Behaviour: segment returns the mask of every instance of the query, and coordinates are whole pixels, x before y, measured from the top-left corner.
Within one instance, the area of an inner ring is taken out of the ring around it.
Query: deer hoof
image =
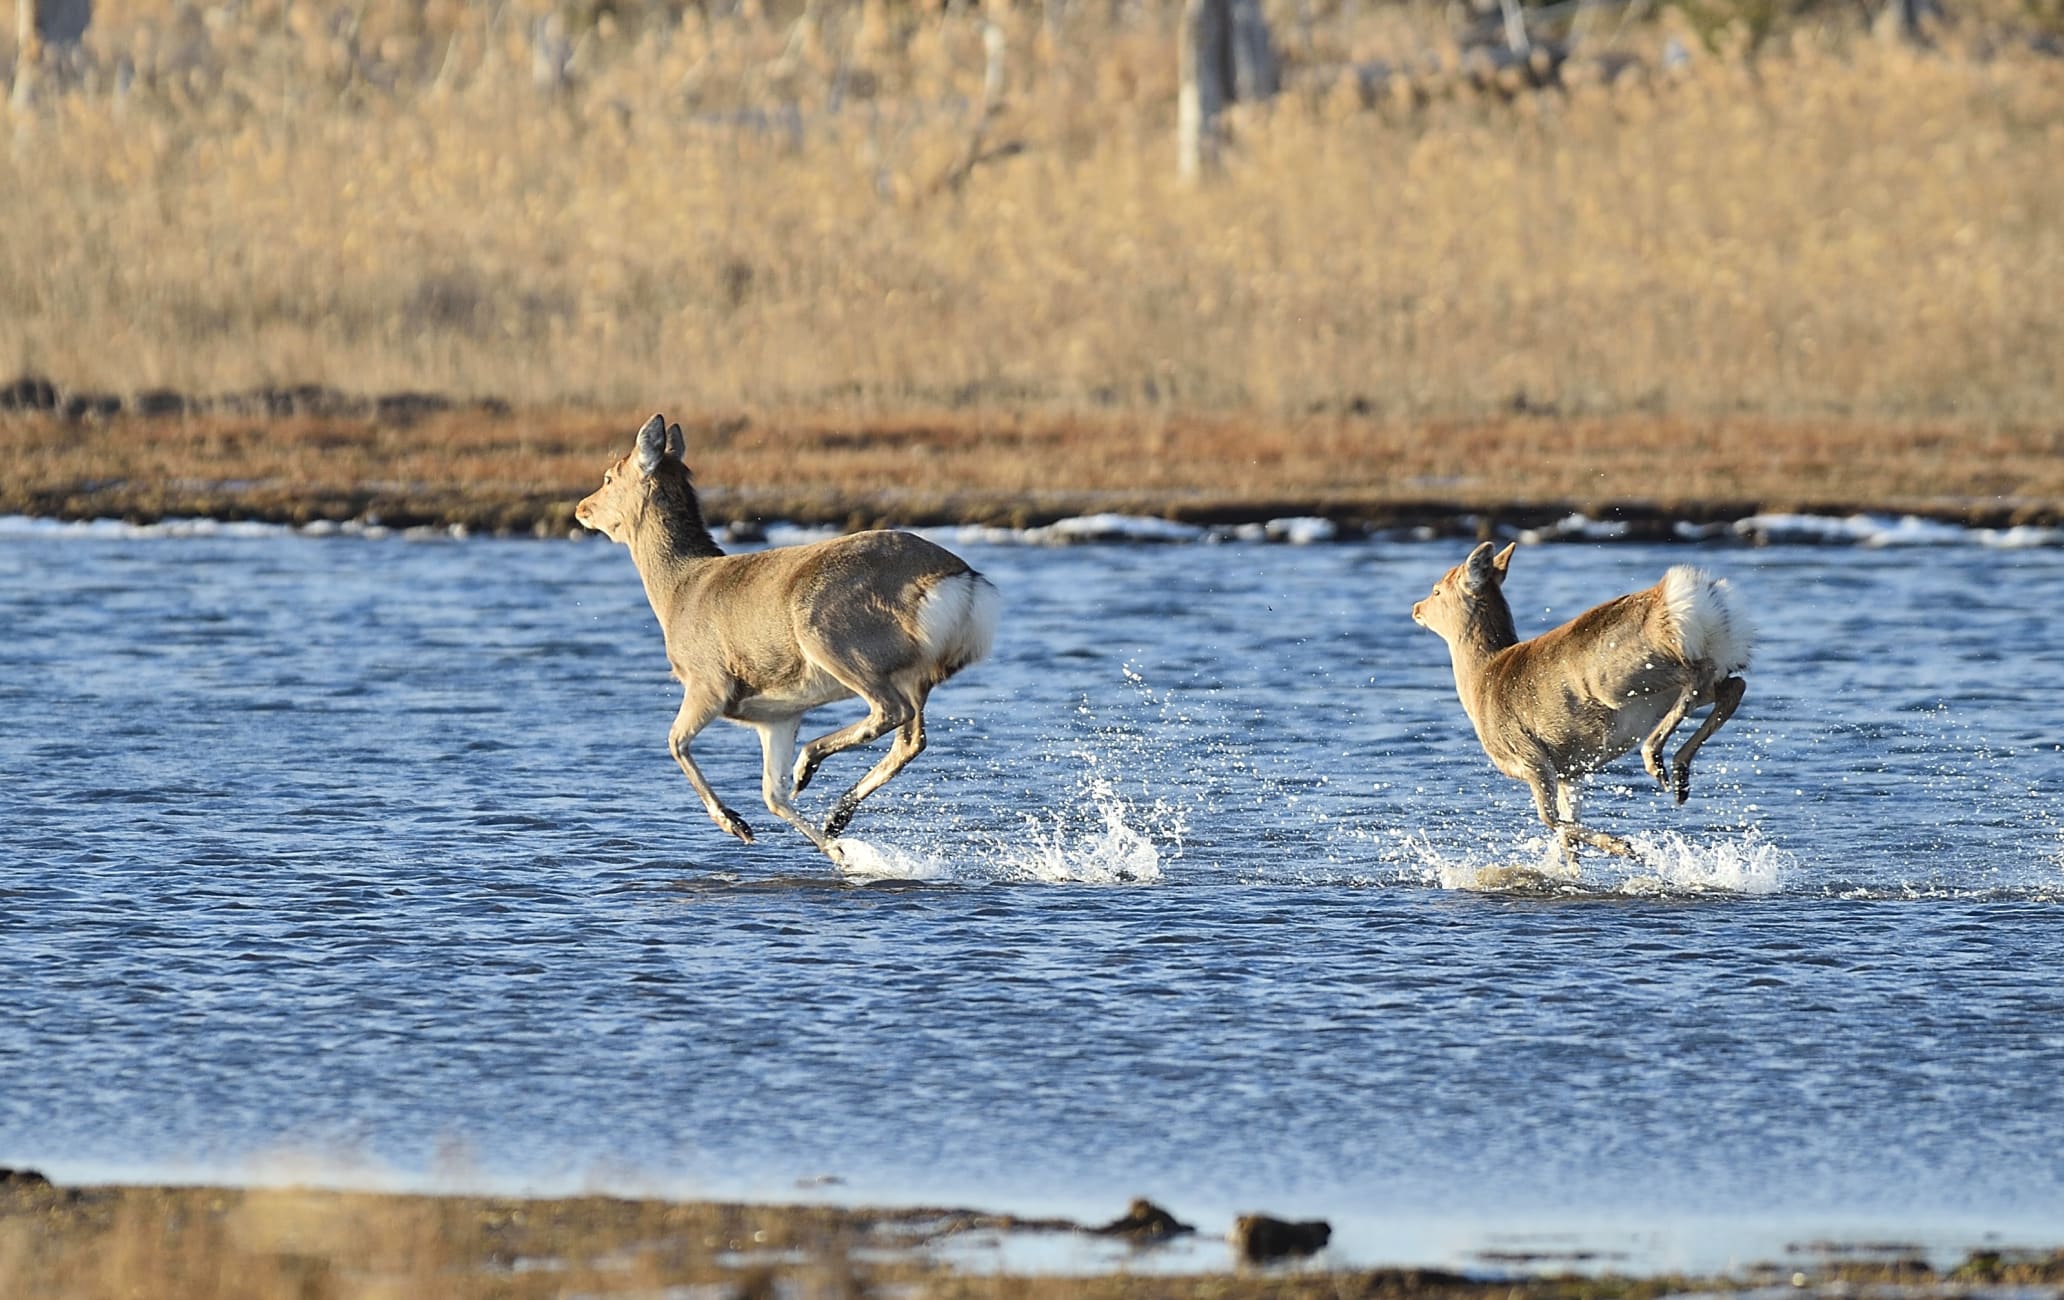
[[[743,844],[750,845],[754,842],[754,835],[748,824],[737,814],[728,808],[722,808],[717,822],[723,830],[739,839]]]
[[[814,760],[806,753],[797,762],[793,770],[791,796],[801,793],[811,782],[822,760]]]
[[[1683,805],[1688,799],[1690,787],[1689,782],[1690,774],[1688,766],[1677,767],[1673,774],[1672,788],[1676,804]]]
[[[841,799],[827,819],[822,832],[829,839],[837,839],[850,823],[857,809],[857,803]]]

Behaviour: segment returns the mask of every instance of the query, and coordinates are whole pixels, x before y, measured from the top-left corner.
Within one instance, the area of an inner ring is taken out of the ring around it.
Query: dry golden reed
[[[1513,97],[1472,90],[1431,10],[1276,11],[1292,88],[1269,108],[1240,113],[1223,174],[1192,189],[1174,175],[1172,9],[826,5],[780,20],[758,12],[639,23],[448,3],[327,8],[269,0],[204,12],[151,0],[107,0],[96,19],[91,71],[0,113],[0,370],[35,370],[77,387],[214,391],[301,381],[608,409],[1023,410],[1295,416],[1338,411],[1409,420],[1540,408],[1570,414],[1761,415],[1999,428],[2055,421],[2064,385],[2064,64],[1973,20],[1937,50],[1803,29],[1746,53],[1712,54],[1688,33],[1661,55],[1668,29],[1639,32],[1640,65],[1614,79],[1577,65],[1562,89]],[[1350,67],[1380,56],[1413,73],[1375,89]],[[983,109],[990,52],[1000,54],[1001,95]]]

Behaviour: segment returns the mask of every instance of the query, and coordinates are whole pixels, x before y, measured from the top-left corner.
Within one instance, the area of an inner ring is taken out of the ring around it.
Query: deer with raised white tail
[[[687,465],[682,428],[655,415],[639,430],[633,450],[606,470],[601,487],[575,508],[578,522],[628,546],[663,634],[672,670],[685,692],[669,736],[669,749],[717,826],[750,845],[754,835],[746,823],[714,794],[689,750],[692,739],[718,717],[756,729],[762,745],[764,803],[836,863],[843,860],[835,842],[861,802],[925,749],[924,708],[931,690],[990,651],[998,613],[998,591],[957,556],[916,535],[882,529],[799,546],[726,556],[707,529]],[[890,751],[837,799],[821,831],[804,819],[793,802],[826,758],[894,731]],[[867,703],[866,717],[795,748],[801,720],[810,709],[854,696]]]
[[[1515,547],[1499,553],[1486,541],[1442,577],[1412,611],[1415,622],[1438,633],[1449,646],[1458,694],[1495,768],[1531,787],[1537,812],[1572,867],[1578,841],[1623,857],[1633,851],[1625,839],[1578,826],[1578,800],[1582,779],[1639,745],[1646,771],[1681,804],[1688,798],[1691,760],[1703,743],[1732,715],[1742,699],[1754,631],[1730,584],[1689,565],[1672,566],[1655,586],[1614,599],[1530,640],[1520,641],[1502,588]],[[1713,710],[1664,767],[1664,746],[1689,713],[1710,704]]]

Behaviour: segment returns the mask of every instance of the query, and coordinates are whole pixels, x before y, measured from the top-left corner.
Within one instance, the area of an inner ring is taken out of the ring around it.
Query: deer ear
[[[678,461],[685,461],[686,446],[684,430],[678,422],[669,425],[666,431],[665,448],[667,456]]]
[[[663,416],[656,414],[647,421],[638,434],[635,448],[638,467],[643,474],[649,475],[657,469],[666,452],[666,424]]]
[[[1517,543],[1509,544],[1490,561],[1491,565],[1501,585],[1508,571]]]
[[[1495,581],[1502,576],[1502,570],[1493,568],[1495,563],[1492,557],[1493,543],[1484,542],[1477,545],[1470,553],[1463,565],[1463,584],[1466,590],[1475,591]]]

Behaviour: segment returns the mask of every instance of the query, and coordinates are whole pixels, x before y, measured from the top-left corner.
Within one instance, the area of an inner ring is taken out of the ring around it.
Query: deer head
[[[632,450],[605,470],[601,487],[580,501],[574,515],[583,526],[602,532],[616,542],[628,544],[633,530],[653,508],[654,497],[664,481],[675,476],[661,473],[668,464],[678,467],[678,487],[685,487],[687,479],[685,464],[685,436],[679,423],[668,425],[662,415],[654,414],[639,431]]]
[[[1452,644],[1473,626],[1482,626],[1488,616],[1502,615],[1494,621],[1509,627],[1510,615],[1501,589],[1517,544],[1511,544],[1494,555],[1492,542],[1480,543],[1461,564],[1454,566],[1435,584],[1429,596],[1412,607],[1413,621],[1434,631]]]

